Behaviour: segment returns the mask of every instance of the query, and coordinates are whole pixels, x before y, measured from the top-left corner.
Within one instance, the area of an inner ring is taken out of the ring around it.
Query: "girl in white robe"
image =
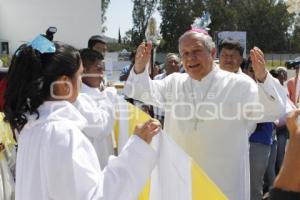
[[[138,127],[135,135],[128,142],[119,157],[112,158],[105,169],[101,171],[94,148],[85,135],[81,132],[81,128],[85,126],[86,120],[71,103],[75,101],[79,91],[82,68],[79,52],[71,46],[57,42],[53,43],[39,35],[28,45],[24,46],[17,51],[15,59],[10,68],[4,106],[5,118],[10,124],[13,129],[17,129],[19,133],[16,178],[16,200],[119,200],[136,199],[140,191],[145,184],[156,162],[156,153],[148,144],[159,129],[159,124],[152,120]]]

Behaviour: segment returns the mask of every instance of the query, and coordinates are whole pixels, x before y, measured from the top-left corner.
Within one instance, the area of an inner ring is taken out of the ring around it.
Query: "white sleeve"
[[[105,100],[108,100],[112,105],[116,105],[118,100],[118,97],[116,88],[112,87],[108,87],[106,88],[105,88],[104,92],[105,98],[106,96]]]
[[[258,83],[259,98],[259,102],[263,105],[265,110],[264,115],[263,122],[272,122],[284,115],[292,110],[287,94],[284,88],[279,82],[278,80],[273,77],[268,73],[267,76],[266,80],[262,83]]]
[[[285,125],[286,125],[286,119],[289,112],[291,112],[291,111],[296,109],[295,105],[292,103],[290,99],[288,99],[287,112],[287,113],[282,116],[277,120],[276,119],[277,123],[277,127],[281,127]]]
[[[151,80],[149,76],[147,68],[146,68],[144,72],[139,74],[136,74],[133,69],[131,71],[129,76],[127,80],[123,91],[125,95],[129,97],[143,102],[147,104],[148,104],[162,108],[164,107],[163,105],[166,101],[166,96],[170,90],[171,84],[171,80],[173,76],[173,74],[172,74],[161,80]]]
[[[243,110],[245,113],[244,117],[248,121],[249,125],[249,131],[255,126],[255,123],[268,122],[272,122],[279,118],[279,117],[284,115],[287,111],[290,105],[288,102],[288,99],[284,90],[280,83],[275,79],[268,73],[267,77],[264,83],[259,83],[251,82],[243,89],[244,91],[241,95],[243,99]]]
[[[133,135],[129,140],[118,157],[111,157],[107,166],[103,171],[104,199],[112,199],[116,200],[131,199],[137,199],[139,194],[142,190],[147,182],[150,178],[151,173],[157,161],[157,155],[153,148],[137,136]]]
[[[110,134],[113,129],[114,125],[115,113],[115,109],[114,105],[110,102],[104,100],[98,103],[98,104],[86,94],[80,94],[74,104],[75,106],[79,111],[87,120],[88,121],[87,126],[84,127],[83,132],[88,136],[92,138],[96,138],[100,139],[104,138]]]
[[[92,146],[79,130],[73,136],[65,141],[61,142],[57,148],[49,150],[48,169],[48,175],[47,179],[49,183],[49,192],[51,199],[61,200],[65,199],[82,200],[113,200],[136,199],[146,183],[156,162],[156,154],[152,147],[136,136],[131,137],[126,146],[119,156],[110,160],[106,168],[101,173],[96,154]],[[63,146],[63,142],[67,143]]]

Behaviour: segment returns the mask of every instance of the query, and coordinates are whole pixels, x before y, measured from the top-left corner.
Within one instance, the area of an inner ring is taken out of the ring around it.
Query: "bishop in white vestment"
[[[263,83],[256,83],[239,75],[221,70],[212,63],[215,53],[214,43],[209,35],[195,31],[191,31],[184,34],[179,40],[179,48],[186,74],[174,73],[162,80],[151,80],[145,67],[150,58],[151,43],[141,44],[137,50],[136,63],[127,81],[124,91],[127,96],[165,109],[165,120],[164,129],[204,170],[230,200],[250,200],[249,174],[248,134],[254,123],[265,121],[273,121],[285,112],[286,98],[277,91],[272,78],[261,65],[263,57],[256,52],[254,62],[258,80],[263,79]]]

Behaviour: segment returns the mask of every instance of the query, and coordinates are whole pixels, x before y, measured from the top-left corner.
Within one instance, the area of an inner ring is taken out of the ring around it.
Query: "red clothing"
[[[287,81],[287,85],[288,93],[290,100],[296,105],[297,98],[296,95],[296,77],[294,77],[292,78]]]
[[[4,94],[7,84],[7,79],[3,78],[0,82],[0,111],[3,111],[4,101]]]

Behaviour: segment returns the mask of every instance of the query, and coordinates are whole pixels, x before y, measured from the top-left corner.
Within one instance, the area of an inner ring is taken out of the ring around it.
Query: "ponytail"
[[[5,102],[4,106],[5,120],[9,122],[12,128],[21,131],[24,126],[27,122],[27,116],[30,115],[35,114],[37,119],[39,116],[38,107],[46,100],[50,97],[50,86],[53,81],[57,80],[60,76],[65,75],[71,77],[76,73],[80,65],[80,56],[78,51],[74,48],[68,45],[59,43],[55,43],[56,51],[53,53],[41,53],[31,46],[23,45],[17,50],[13,58],[9,69],[8,76],[7,88],[4,95]]]

